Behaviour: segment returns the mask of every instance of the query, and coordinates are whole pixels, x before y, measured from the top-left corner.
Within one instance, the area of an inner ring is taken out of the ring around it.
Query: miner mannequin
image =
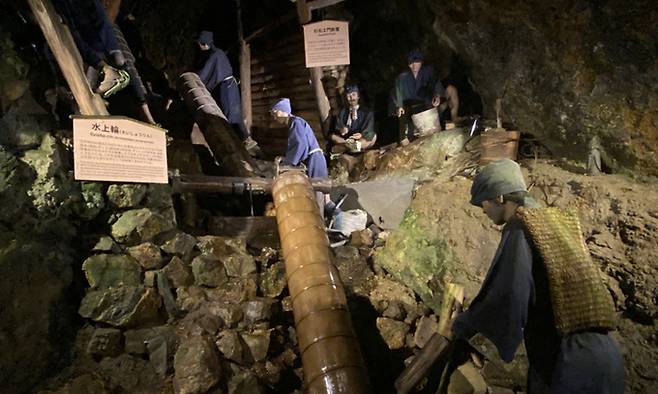
[[[244,121],[242,114],[240,94],[237,80],[233,75],[233,71],[225,52],[214,45],[214,40],[213,33],[209,31],[202,31],[199,36],[197,42],[200,49],[203,55],[203,64],[197,73],[199,77],[218,104],[230,124],[238,129],[246,148],[250,153],[254,153],[257,148],[257,143],[251,138],[251,134]]]
[[[348,106],[341,109],[336,120],[336,130],[330,137],[332,142],[338,146],[346,146],[352,143],[358,143],[357,149],[350,149],[358,151],[366,150],[374,146],[377,137],[374,128],[374,116],[372,112],[365,108],[360,103],[360,92],[358,86],[354,85],[350,85],[345,87],[345,96]]]
[[[273,119],[280,124],[288,127],[288,141],[285,156],[279,160],[282,165],[294,166],[298,166],[303,163],[307,169],[307,173],[310,178],[328,178],[328,171],[325,158],[312,129],[308,123],[303,119],[292,114],[291,104],[289,98],[282,98],[273,105],[270,112]],[[316,195],[320,209],[320,213],[324,211],[325,197],[320,191]]]
[[[126,65],[126,60],[116,38],[114,30],[103,7],[98,0],[54,0],[53,4],[64,22],[66,23],[84,62],[90,67],[87,71],[87,77],[93,90],[106,98],[126,87],[130,81],[130,76],[124,69]]]
[[[512,160],[500,160],[487,165],[475,178],[471,190],[471,203],[482,208],[485,214],[497,225],[504,225],[500,244],[480,291],[467,310],[456,318],[452,327],[455,338],[469,338],[478,332],[493,342],[504,362],[511,362],[520,343],[524,339],[529,362],[528,394],[545,393],[597,393],[622,394],[624,390],[624,366],[617,344],[607,333],[614,328],[614,306],[608,291],[602,282],[598,269],[592,261],[582,237],[579,222],[575,214],[553,208],[541,208],[528,194],[519,165]]]
[[[407,56],[408,70],[400,74],[396,80],[393,96],[393,101],[395,108],[395,114],[400,120],[400,145],[406,145],[413,137],[414,126],[411,121],[411,115],[425,111],[433,107],[437,107],[440,115],[443,120],[443,114],[449,107],[452,120],[456,121],[458,117],[459,99],[457,90],[454,85],[449,85],[446,90],[438,79],[437,80],[431,67],[424,64],[424,54],[418,50],[413,50]]]

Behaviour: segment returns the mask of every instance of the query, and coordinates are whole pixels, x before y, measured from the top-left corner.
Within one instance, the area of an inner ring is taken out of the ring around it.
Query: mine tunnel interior
[[[658,392],[658,248],[658,170],[657,15],[651,1],[561,1],[554,5],[541,2],[354,0],[247,0],[182,2],[170,0],[9,0],[0,17],[0,274],[5,278],[0,288],[0,393],[242,393],[361,392],[530,393],[528,368],[537,358],[523,343],[508,361],[484,333],[465,340],[453,338],[450,325],[459,312],[468,311],[488,279],[507,233],[483,206],[471,205],[476,178],[500,159],[517,161],[525,195],[543,207],[575,214],[582,255],[615,321],[594,330],[619,346],[625,369],[624,393]],[[135,140],[108,154],[109,142],[83,157],[79,122],[94,118],[92,133],[132,132],[112,122],[127,121],[144,135],[158,135],[160,181],[142,180],[153,150],[144,149],[130,157]],[[325,53],[322,66],[310,67],[312,34],[337,33],[347,26],[349,51]],[[105,166],[99,179],[79,175],[93,166]],[[547,334],[546,353],[553,354],[556,342]],[[116,39],[120,54],[109,49]]]

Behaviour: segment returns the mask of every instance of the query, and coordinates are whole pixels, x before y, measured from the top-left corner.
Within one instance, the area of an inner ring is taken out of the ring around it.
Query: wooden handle
[[[437,360],[443,356],[451,349],[449,340],[452,336],[451,331],[451,323],[456,314],[460,311],[463,302],[464,294],[463,286],[451,283],[446,286],[440,311],[439,326],[437,331],[410,364],[395,381],[395,386],[398,394],[405,394],[411,391],[422,379]]]

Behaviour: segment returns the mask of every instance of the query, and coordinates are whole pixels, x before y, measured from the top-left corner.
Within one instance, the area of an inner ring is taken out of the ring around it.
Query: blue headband
[[[198,42],[201,44],[213,45],[214,38],[213,33],[209,31],[202,31],[199,35]]]
[[[290,100],[287,98],[283,98],[279,100],[272,106],[272,111],[278,110],[289,114],[293,111],[291,111],[291,107]]]

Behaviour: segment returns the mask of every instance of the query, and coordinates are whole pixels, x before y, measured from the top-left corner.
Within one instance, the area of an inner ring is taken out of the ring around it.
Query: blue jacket
[[[520,220],[512,220],[504,227],[500,244],[480,291],[466,311],[459,315],[453,324],[453,332],[456,338],[469,338],[476,333],[481,333],[497,347],[500,357],[506,362],[511,362],[520,343],[524,340],[529,362],[528,383],[528,393],[601,394],[622,394],[624,390],[624,371],[623,360],[615,341],[606,333],[595,330],[580,331],[564,336],[559,336],[554,325],[547,276],[542,262],[526,237]]]
[[[203,66],[197,73],[200,79],[209,91],[211,91],[227,78],[233,75],[233,71],[229,61],[224,51],[218,48],[213,45],[208,51],[209,52],[208,57]]]
[[[311,127],[305,120],[299,117],[290,115],[288,143],[285,156],[282,162],[284,165],[299,166],[301,162],[306,165],[309,177],[314,178],[319,178],[328,177],[328,173],[326,161]]]

